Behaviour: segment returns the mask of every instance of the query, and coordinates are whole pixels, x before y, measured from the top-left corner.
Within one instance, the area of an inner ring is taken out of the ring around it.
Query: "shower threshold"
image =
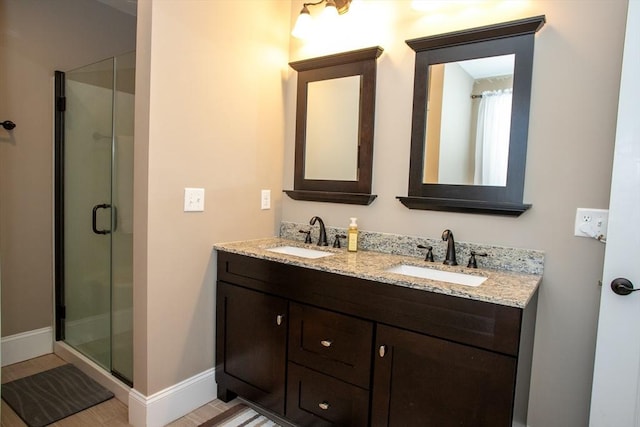
[[[113,393],[117,399],[128,406],[128,399],[131,388],[116,377],[69,345],[62,341],[56,341],[54,344],[54,353],[61,358],[69,363],[73,364],[86,374]]]

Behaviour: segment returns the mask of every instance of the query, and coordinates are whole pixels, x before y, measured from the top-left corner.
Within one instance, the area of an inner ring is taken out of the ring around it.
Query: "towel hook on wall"
[[[9,120],[6,120],[0,123],[0,124],[3,128],[7,130],[11,130],[15,128],[16,126],[17,125],[13,122]]]

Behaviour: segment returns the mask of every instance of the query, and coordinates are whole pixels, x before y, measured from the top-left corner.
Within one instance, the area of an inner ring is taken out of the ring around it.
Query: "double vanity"
[[[226,401],[237,395],[297,425],[386,426],[438,425],[495,426],[526,425],[526,420],[537,294],[542,272],[528,273],[481,268],[475,269],[427,262],[418,257],[371,251],[350,252],[279,238],[217,244],[216,378],[219,398]]]
[[[456,250],[450,229],[442,233],[448,244],[445,252],[442,242],[361,231],[358,237],[359,253],[300,242],[300,235],[312,233],[295,224],[281,224],[280,238],[217,244],[216,377],[219,398],[226,401],[239,396],[298,426],[445,426],[502,427],[526,425],[538,285],[542,276],[542,253],[458,242],[458,258],[469,257],[469,269],[456,265]],[[415,68],[408,194],[396,198],[409,209],[519,216],[531,207],[523,199],[535,33],[545,24],[545,16],[536,17],[405,41],[415,53]],[[374,47],[289,63],[297,74],[294,186],[284,192],[294,200],[370,205],[376,198],[372,185],[376,92],[376,62],[383,48]],[[326,245],[327,236],[344,236],[346,229],[326,230],[322,221],[318,241]],[[504,101],[502,114],[479,115],[499,98]],[[326,111],[332,111],[332,126],[327,126]]]

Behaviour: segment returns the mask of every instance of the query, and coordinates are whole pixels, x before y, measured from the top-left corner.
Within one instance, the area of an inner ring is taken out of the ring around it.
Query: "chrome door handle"
[[[332,341],[330,340],[322,340],[321,343],[322,346],[326,347],[330,347],[332,345]]]
[[[276,323],[278,326],[282,325],[283,319],[284,321],[284,316],[282,315],[277,315],[276,318]]]
[[[328,402],[324,401],[318,404],[318,405],[320,409],[324,410],[328,410],[330,408],[330,404]]]

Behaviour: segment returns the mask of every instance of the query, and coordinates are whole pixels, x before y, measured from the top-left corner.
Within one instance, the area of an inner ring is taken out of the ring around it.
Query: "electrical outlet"
[[[271,194],[270,190],[266,189],[262,189],[264,190],[261,190],[261,208],[262,210],[266,210],[270,209],[270,202]]]
[[[606,240],[608,221],[608,210],[604,209],[577,208],[574,230],[574,236],[595,238],[599,240]]]
[[[184,212],[200,212],[204,211],[204,188],[184,188]]]

